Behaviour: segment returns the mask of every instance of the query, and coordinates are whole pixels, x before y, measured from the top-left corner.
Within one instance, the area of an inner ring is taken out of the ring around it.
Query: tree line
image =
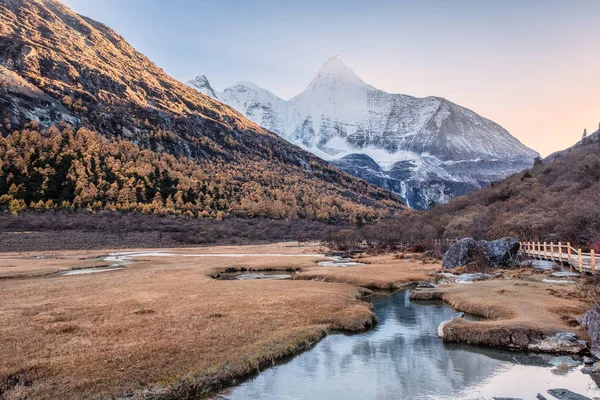
[[[306,218],[321,221],[347,221],[359,223],[374,221],[387,216],[396,204],[390,201],[389,208],[374,201],[370,204],[360,204],[360,200],[346,196],[334,185],[323,185],[323,181],[308,173],[303,175],[285,164],[256,159],[237,162],[214,159],[201,160],[145,149],[126,139],[108,139],[87,128],[74,129],[65,122],[41,131],[37,122],[31,122],[23,129],[0,138],[0,209],[15,214],[28,210],[71,209],[105,210],[221,219],[231,216],[281,218]]]

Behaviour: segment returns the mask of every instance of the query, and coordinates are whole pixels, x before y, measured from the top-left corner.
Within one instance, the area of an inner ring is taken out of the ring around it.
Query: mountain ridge
[[[363,81],[338,55],[329,59],[302,92],[286,101],[267,90],[252,84],[237,83],[222,92],[214,91],[216,99],[229,105],[260,125],[341,168],[345,169],[344,157],[354,154],[361,154],[371,157],[386,173],[404,165],[403,176],[409,176],[401,181],[390,172],[383,187],[392,187],[413,208],[426,208],[430,202],[443,202],[455,195],[463,194],[462,190],[457,192],[453,187],[461,186],[467,191],[479,188],[530,166],[538,154],[525,146],[498,124],[444,98],[432,96],[422,98],[401,94],[391,94],[376,88]],[[370,174],[355,174],[377,185],[383,185],[370,179]]]

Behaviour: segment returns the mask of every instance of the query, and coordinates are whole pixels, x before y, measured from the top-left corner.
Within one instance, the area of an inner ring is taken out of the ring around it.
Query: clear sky
[[[545,155],[571,145],[580,139],[584,128],[591,132],[596,130],[600,121],[600,0],[439,1],[331,0],[177,0],[62,0],[75,11],[100,21],[111,27],[173,77],[185,82],[197,75],[205,74],[215,89],[220,90],[238,81],[251,81],[287,99],[303,90],[323,63],[337,53],[366,82],[382,90],[422,97],[432,95],[444,97],[499,123],[527,145]]]

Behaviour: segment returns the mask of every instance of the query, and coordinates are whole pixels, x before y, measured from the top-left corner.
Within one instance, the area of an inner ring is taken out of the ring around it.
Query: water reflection
[[[374,300],[375,311],[380,322],[374,330],[360,335],[332,335],[325,338],[311,350],[297,356],[287,363],[268,369],[253,379],[217,397],[221,399],[396,399],[463,399],[490,398],[494,396],[516,396],[535,399],[536,394],[553,387],[565,387],[582,394],[599,396],[600,392],[590,377],[575,370],[563,376],[552,374],[551,355],[533,355],[461,345],[444,345],[436,333],[438,325],[456,312],[444,304],[414,304],[408,298],[408,291]]]

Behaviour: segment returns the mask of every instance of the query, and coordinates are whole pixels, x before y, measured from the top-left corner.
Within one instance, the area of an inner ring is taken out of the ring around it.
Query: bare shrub
[[[358,235],[357,231],[350,229],[343,229],[337,232],[336,232],[331,235],[331,239],[332,247],[338,250],[345,251],[349,251],[356,250],[358,246]]]

